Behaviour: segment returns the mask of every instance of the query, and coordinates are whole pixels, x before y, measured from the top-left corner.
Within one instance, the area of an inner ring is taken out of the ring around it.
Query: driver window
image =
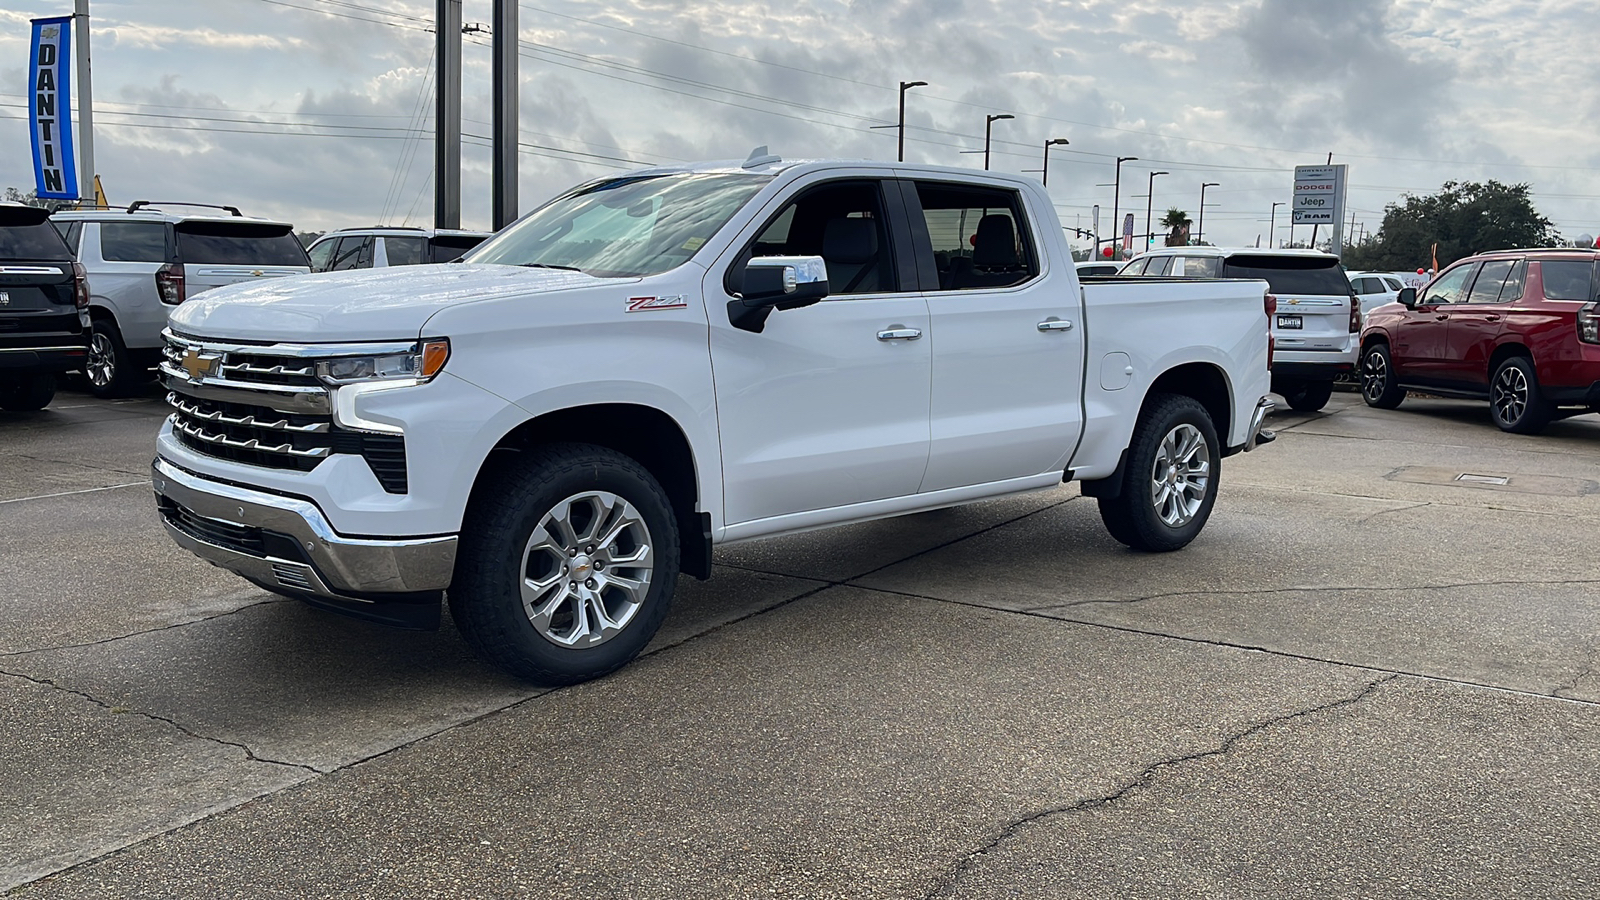
[[[900,290],[892,261],[879,184],[873,181],[830,182],[802,192],[762,229],[733,270],[740,271],[746,258],[768,256],[822,256],[827,266],[829,295],[873,294]]]
[[[1465,298],[1472,277],[1478,270],[1479,264],[1460,266],[1446,272],[1424,291],[1418,301],[1419,305],[1436,305],[1462,302]]]

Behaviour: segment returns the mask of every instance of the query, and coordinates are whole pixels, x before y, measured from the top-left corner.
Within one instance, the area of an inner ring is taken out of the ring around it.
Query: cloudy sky
[[[994,125],[993,168],[1013,172],[1039,169],[1045,139],[1067,138],[1071,145],[1051,148],[1049,187],[1065,225],[1089,227],[1096,203],[1109,233],[1114,157],[1140,157],[1122,166],[1121,209],[1137,211],[1140,231],[1153,170],[1155,215],[1172,205],[1197,215],[1201,183],[1206,182],[1205,237],[1222,245],[1267,242],[1271,203],[1290,201],[1293,166],[1333,160],[1351,166],[1351,207],[1368,232],[1378,228],[1385,205],[1458,179],[1531,184],[1537,206],[1568,237],[1600,231],[1600,86],[1593,51],[1600,11],[1578,0],[919,0],[793,0],[771,5],[730,0],[537,0],[521,5],[521,198],[525,210],[576,181],[641,164],[744,156],[759,143],[786,157],[895,157],[894,124],[899,80],[929,81],[908,95],[907,158],[942,165],[980,167],[985,114],[1016,115]],[[97,166],[113,203],[148,197],[229,203],[312,230],[367,224],[432,223],[432,3],[427,0],[92,0]],[[71,13],[72,0],[0,0],[0,186],[32,187],[24,101],[29,18]],[[490,52],[487,34],[471,34],[465,47],[464,226],[488,227]],[[491,0],[465,0],[465,22],[490,23]],[[1277,238],[1288,238],[1285,206],[1277,211]]]

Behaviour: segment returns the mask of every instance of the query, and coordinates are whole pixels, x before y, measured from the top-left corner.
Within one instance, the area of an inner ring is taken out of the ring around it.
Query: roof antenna
[[[742,168],[751,169],[775,163],[782,162],[781,157],[770,153],[767,145],[761,145],[754,149],[742,165]]]

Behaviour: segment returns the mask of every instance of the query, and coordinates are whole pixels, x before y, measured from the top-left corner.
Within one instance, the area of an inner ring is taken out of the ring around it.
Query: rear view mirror
[[[1417,304],[1417,290],[1413,287],[1404,287],[1398,293],[1396,300],[1407,308],[1414,308]]]
[[[729,321],[734,327],[759,334],[763,329],[767,318],[773,309],[787,310],[814,304],[828,295],[829,287],[825,261],[820,257],[755,257],[746,264],[740,297],[728,302]]]

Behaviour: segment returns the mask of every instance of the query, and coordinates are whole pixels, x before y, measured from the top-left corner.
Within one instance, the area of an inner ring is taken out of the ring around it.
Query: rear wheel
[[[1491,415],[1496,425],[1508,433],[1533,434],[1542,430],[1553,418],[1554,408],[1544,397],[1538,384],[1534,365],[1531,359],[1519,356],[1506,359],[1499,364],[1491,377],[1490,392]]]
[[[1323,408],[1331,397],[1333,386],[1331,379],[1326,381],[1284,378],[1273,380],[1272,390],[1285,398],[1292,409],[1304,412],[1316,412]]]
[[[1193,398],[1181,395],[1160,395],[1152,398],[1133,433],[1119,497],[1098,499],[1102,519],[1112,537],[1136,550],[1163,552],[1181,549],[1201,533],[1214,504],[1221,459],[1215,428],[1205,408]]]
[[[1385,409],[1395,409],[1405,399],[1406,393],[1395,381],[1391,357],[1387,344],[1374,343],[1363,354],[1361,368],[1361,388],[1364,401],[1371,407]]]
[[[448,593],[452,615],[464,637],[485,660],[520,678],[547,685],[571,684],[607,675],[636,657],[659,628],[674,592],[679,568],[679,535],[668,497],[650,473],[631,458],[602,447],[566,443],[519,454],[515,462],[488,472],[464,524],[454,581]]]
[[[0,408],[10,411],[29,412],[43,409],[51,402],[56,391],[56,376],[52,373],[33,373],[14,377],[5,381],[0,381]]]
[[[85,371],[92,393],[98,397],[107,398],[123,396],[148,379],[148,373],[134,363],[115,323],[107,319],[96,319],[93,323]]]

